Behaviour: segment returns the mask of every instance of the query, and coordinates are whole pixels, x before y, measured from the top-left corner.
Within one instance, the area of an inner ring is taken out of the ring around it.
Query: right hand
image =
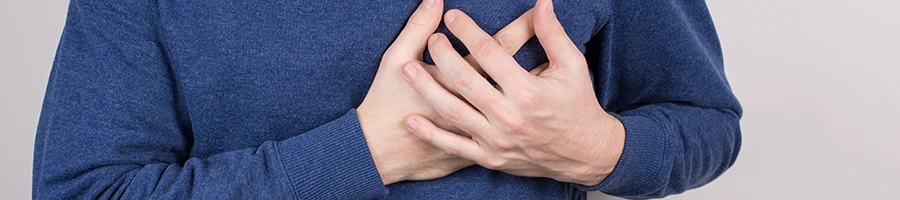
[[[384,54],[374,80],[365,98],[357,110],[358,118],[376,167],[385,185],[406,180],[428,180],[442,177],[465,167],[473,165],[473,162],[447,153],[419,139],[410,132],[404,122],[407,115],[415,113],[425,116],[442,128],[449,130],[459,130],[433,110],[403,79],[400,72],[404,65],[425,65],[422,58],[429,36],[435,31],[441,20],[443,8],[443,0],[424,0],[410,18],[398,37]],[[514,53],[534,35],[531,20],[531,9],[494,35],[495,40],[509,52]],[[441,85],[448,86],[448,82],[436,67],[424,67]],[[466,57],[477,71],[482,72],[474,60]]]

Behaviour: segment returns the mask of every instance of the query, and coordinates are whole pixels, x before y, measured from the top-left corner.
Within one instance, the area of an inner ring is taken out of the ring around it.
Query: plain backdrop
[[[742,123],[744,144],[736,165],[717,180],[704,187],[667,198],[712,200],[727,199],[900,199],[900,76],[900,0],[757,0],[753,1],[709,0],[708,4],[715,20],[724,49],[727,75],[736,94],[744,106],[745,113]],[[34,135],[48,75],[64,22],[68,0],[0,0],[0,199],[30,199]],[[591,199],[616,199],[592,193]]]

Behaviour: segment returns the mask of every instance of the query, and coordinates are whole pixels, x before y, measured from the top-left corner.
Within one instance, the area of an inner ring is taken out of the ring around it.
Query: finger
[[[479,112],[460,99],[454,96],[436,82],[430,74],[415,61],[410,61],[403,68],[403,77],[416,93],[421,97],[435,110],[444,118],[451,122],[456,127],[468,133],[474,137],[480,137],[480,131],[487,129],[490,125],[486,118]]]
[[[452,84],[454,84],[443,75],[436,65],[429,65],[425,63],[420,62],[424,70],[429,73],[434,80],[441,86],[449,92],[460,99],[465,99],[465,97],[460,94]],[[483,78],[484,76],[483,72],[479,72]],[[439,123],[438,125],[443,125]]]
[[[437,67],[433,65],[423,64],[423,68],[442,86],[454,95],[460,98],[464,98],[456,89],[452,84],[440,71]],[[486,74],[480,67],[474,59],[469,56],[465,56],[464,59],[480,76],[486,78]]]
[[[533,9],[529,9],[525,13],[493,35],[494,40],[511,55],[513,55],[529,40],[534,36],[534,32],[532,20],[533,18]],[[486,76],[486,74],[472,55],[471,54],[464,57],[464,58],[481,76]]]
[[[385,55],[391,55],[391,59],[406,60],[421,60],[426,44],[427,39],[436,29],[440,23],[441,15],[443,8],[443,0],[424,0],[413,13],[408,20],[406,25],[392,45],[386,51]]]
[[[425,64],[419,63],[423,65],[423,69],[433,77],[433,79],[450,92],[459,97],[462,98],[455,90],[449,81],[440,71],[436,66],[432,65]]]
[[[507,53],[513,55],[529,40],[535,35],[532,21],[533,19],[533,9],[529,9],[512,22],[503,28],[492,36]]]
[[[464,98],[456,89],[452,84],[452,82],[445,77],[441,72],[438,68],[438,67],[433,65],[423,64],[423,68],[443,87],[451,93],[456,96],[462,99],[464,99]],[[483,78],[484,76],[483,72],[478,72]],[[476,70],[480,68],[476,68],[472,67]],[[471,65],[471,61],[469,64]]]
[[[483,77],[486,77],[487,75],[486,73],[480,65],[471,54],[466,56],[465,55],[464,59],[477,73]]]
[[[430,38],[428,47],[432,57],[437,67],[445,77],[451,84],[453,88],[470,103],[481,111],[485,111],[490,107],[490,103],[502,100],[502,94],[498,91],[485,79],[478,75],[452,47],[449,41],[445,35],[441,33],[436,33]]]
[[[407,117],[406,121],[407,127],[415,135],[419,138],[448,153],[454,155],[477,162],[483,160],[484,160],[486,154],[476,141],[478,139],[472,139],[464,137],[437,127],[427,119],[421,116],[413,114]]]
[[[567,35],[564,29],[558,20],[553,10],[552,0],[538,0],[534,9],[534,27],[535,33],[540,43],[544,49],[551,63],[558,63],[562,66],[582,66],[584,62],[583,54],[577,48]]]
[[[455,96],[460,99],[464,99],[449,83],[443,75],[436,66],[427,64],[423,62],[419,62],[423,69],[442,87]],[[452,132],[456,132],[466,137],[472,137],[467,133],[466,133],[454,124],[444,119],[439,115],[436,116],[426,117],[438,126]]]
[[[469,17],[464,13],[458,10],[451,10],[446,12],[444,17],[445,23],[449,30],[470,50],[471,54],[480,65],[482,69],[498,83],[501,87],[511,85],[519,85],[533,77],[524,70],[518,64],[506,50],[492,37],[485,32]]]

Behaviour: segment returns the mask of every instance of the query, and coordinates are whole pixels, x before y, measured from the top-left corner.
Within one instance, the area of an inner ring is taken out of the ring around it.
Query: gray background
[[[725,52],[726,70],[734,90],[744,106],[746,116],[742,121],[744,145],[736,165],[718,180],[706,186],[668,199],[900,199],[900,155],[900,105],[900,68],[900,0],[757,0],[753,1],[709,0],[709,5],[717,25]],[[29,199],[34,134],[53,56],[65,19],[67,0],[0,0],[0,163],[0,199]],[[593,194],[593,199],[614,199]]]

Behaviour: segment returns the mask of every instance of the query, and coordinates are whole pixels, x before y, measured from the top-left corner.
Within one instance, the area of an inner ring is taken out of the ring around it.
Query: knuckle
[[[459,89],[469,89],[471,86],[473,79],[473,77],[465,75],[464,74],[466,73],[458,72],[463,70],[459,70],[458,69],[457,76],[453,81],[454,86]]]
[[[494,51],[493,44],[494,46],[496,41],[490,40],[482,40],[477,42],[473,49],[474,55],[477,57],[483,58],[487,58],[494,54]]]
[[[407,23],[407,28],[421,28],[429,26],[431,21],[433,21],[430,16],[426,13],[421,12],[416,10],[408,20]]]
[[[498,140],[497,142],[496,140],[494,145],[498,148],[502,149],[503,150],[510,150],[515,148],[517,146],[511,142],[507,140]]]
[[[419,130],[420,134],[424,135],[424,138],[427,142],[432,143],[434,139],[434,130]]]
[[[435,89],[436,85],[433,85],[433,82],[427,81],[420,77],[422,77],[423,76],[418,76],[415,78],[413,78],[409,80],[409,84],[416,93],[427,94],[433,93]]]
[[[444,148],[444,151],[448,154],[455,156],[459,156],[460,154],[460,149],[456,146],[452,145],[448,145],[448,146]]]
[[[523,95],[523,96],[520,100],[520,105],[524,107],[532,108],[537,107],[541,104],[539,97],[538,97],[532,93],[525,93],[529,95]]]
[[[456,108],[446,108],[448,109],[444,109],[443,112],[442,116],[443,116],[449,121],[455,123],[460,121],[462,117],[462,113],[461,113],[460,109]]]
[[[563,27],[558,25],[556,26],[551,26],[549,30],[549,32],[552,36],[559,37],[564,37],[567,35]]]
[[[516,43],[514,37],[507,35],[503,34],[505,35],[501,35],[497,36],[496,40],[503,49],[510,53],[515,53],[516,45]]]
[[[422,28],[427,26],[428,24],[426,19],[418,18],[410,18],[407,22],[406,28]]]
[[[421,139],[427,142],[432,142],[433,138],[434,135],[433,130],[423,127],[421,128],[413,131],[413,134],[418,135],[420,139]]]
[[[505,113],[508,111],[508,107],[502,101],[490,99],[490,97],[485,99],[483,102],[477,102],[482,104],[487,105],[485,109],[488,109],[489,112],[496,113]]]
[[[522,86],[517,88],[518,98],[516,98],[520,106],[532,108],[538,106],[542,103],[541,98],[541,91],[538,90],[533,88],[529,87]]]
[[[506,159],[498,157],[494,158],[488,158],[484,164],[485,165],[484,167],[491,169],[501,169],[506,166],[508,162],[507,159]]]
[[[510,133],[521,133],[524,129],[526,124],[524,119],[521,117],[510,115],[505,115],[507,116],[501,118],[501,122],[506,131]]]

